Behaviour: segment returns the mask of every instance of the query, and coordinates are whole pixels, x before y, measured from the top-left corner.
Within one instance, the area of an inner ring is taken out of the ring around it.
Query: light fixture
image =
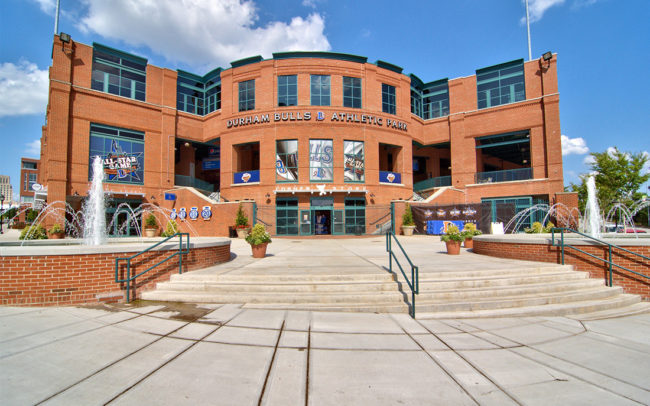
[[[64,43],[69,43],[71,39],[70,35],[66,33],[61,32],[59,36],[61,41]]]
[[[184,145],[185,147],[189,147],[190,145],[190,143],[189,142],[185,142]]]
[[[268,193],[266,193],[265,197],[268,198],[270,197],[270,194]]]
[[[542,55],[543,60],[546,62],[551,60],[552,58],[552,52],[548,51]]]
[[[152,200],[156,200],[156,197],[153,195],[152,194],[150,199]]]

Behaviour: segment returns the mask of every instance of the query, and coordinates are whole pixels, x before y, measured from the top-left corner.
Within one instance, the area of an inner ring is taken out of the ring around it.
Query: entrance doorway
[[[332,234],[331,220],[332,210],[330,209],[324,210],[312,210],[314,229],[314,235],[328,235]]]

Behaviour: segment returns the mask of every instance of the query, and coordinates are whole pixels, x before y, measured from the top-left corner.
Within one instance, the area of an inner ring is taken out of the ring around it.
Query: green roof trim
[[[186,78],[195,80],[203,83],[215,76],[220,77],[221,68],[216,68],[202,76],[197,75],[177,68],[178,75]]]
[[[481,74],[486,72],[487,71],[492,71],[492,70],[505,68],[510,66],[519,65],[519,64],[523,65],[525,59],[521,58],[519,59],[514,60],[507,62],[498,64],[476,70],[476,75]]]
[[[448,82],[448,78],[445,78],[441,79],[423,84],[423,89],[427,89],[427,88],[436,86],[444,84]]]
[[[278,59],[311,58],[333,59],[354,62],[363,64],[367,62],[367,57],[351,54],[331,52],[303,51],[293,51],[289,52],[283,52],[273,53],[273,59]]]
[[[421,88],[424,84],[424,83],[420,78],[415,75],[411,73],[409,76],[411,79],[411,86],[416,86],[414,87]]]
[[[257,63],[262,61],[263,60],[262,56],[258,55],[255,56],[246,58],[238,60],[231,62],[231,67],[234,68],[240,67],[249,64]]]
[[[375,64],[379,67],[385,69],[390,70],[399,74],[401,74],[403,70],[403,68],[399,66],[380,60],[377,60]]]
[[[431,144],[425,145],[427,144],[422,144],[416,141],[411,142],[418,147],[421,148],[430,147],[443,149],[441,148],[450,148],[450,142],[444,142]]]
[[[94,42],[93,43],[93,48],[106,53],[112,54],[116,56],[146,65],[149,61],[145,58],[128,53]]]

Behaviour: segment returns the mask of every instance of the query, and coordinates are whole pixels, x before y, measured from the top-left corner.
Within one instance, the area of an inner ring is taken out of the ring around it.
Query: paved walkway
[[[650,403],[650,314],[584,322],[563,318],[513,318],[446,320],[414,320],[404,315],[285,311],[243,309],[238,306],[153,305],[145,303],[138,306],[35,308],[0,307],[0,394],[5,405],[50,404],[73,405],[111,404],[200,405],[375,405],[474,404],[497,405],[520,404],[533,405],[572,404],[633,405]]]

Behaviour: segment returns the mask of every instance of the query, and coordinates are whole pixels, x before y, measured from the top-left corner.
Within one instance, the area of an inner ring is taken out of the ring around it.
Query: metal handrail
[[[121,257],[115,259],[115,283],[126,283],[126,290],[127,294],[126,301],[128,304],[130,301],[130,289],[131,281],[151,270],[172,258],[178,255],[179,259],[178,265],[179,267],[179,274],[182,274],[182,254],[189,254],[189,233],[176,233],[169,237],[168,237],[148,248],[140,252],[129,257]],[[179,236],[179,245],[178,250],[166,258],[156,264],[151,266],[145,270],[135,275],[131,276],[131,260],[157,247],[173,238]],[[126,279],[119,279],[118,272],[119,274],[119,265],[120,261],[126,261]],[[184,251],[183,247],[183,236],[187,236],[186,248]]]
[[[411,306],[409,314],[415,319],[415,295],[419,293],[419,268],[413,264],[409,257],[395,235],[391,230],[386,235],[386,250],[389,254],[389,270],[392,274],[392,260],[394,259],[406,281],[407,284],[411,290]],[[392,240],[393,238],[411,267],[411,281],[407,276],[392,248]]]
[[[650,277],[620,265],[616,264],[612,261],[612,249],[618,249],[625,252],[642,258],[646,260],[650,260],[650,258],[640,254],[591,236],[570,228],[557,227],[552,229],[551,230],[551,245],[561,247],[561,262],[564,266],[564,246],[568,247],[580,252],[593,258],[608,264],[608,276],[609,281],[608,286],[612,287],[612,277],[613,267],[617,267],[650,280]],[[589,253],[564,242],[564,238],[565,230],[569,233],[577,234],[595,241],[605,246],[608,246],[608,259],[604,259]],[[555,244],[555,232],[561,232],[560,245]]]

